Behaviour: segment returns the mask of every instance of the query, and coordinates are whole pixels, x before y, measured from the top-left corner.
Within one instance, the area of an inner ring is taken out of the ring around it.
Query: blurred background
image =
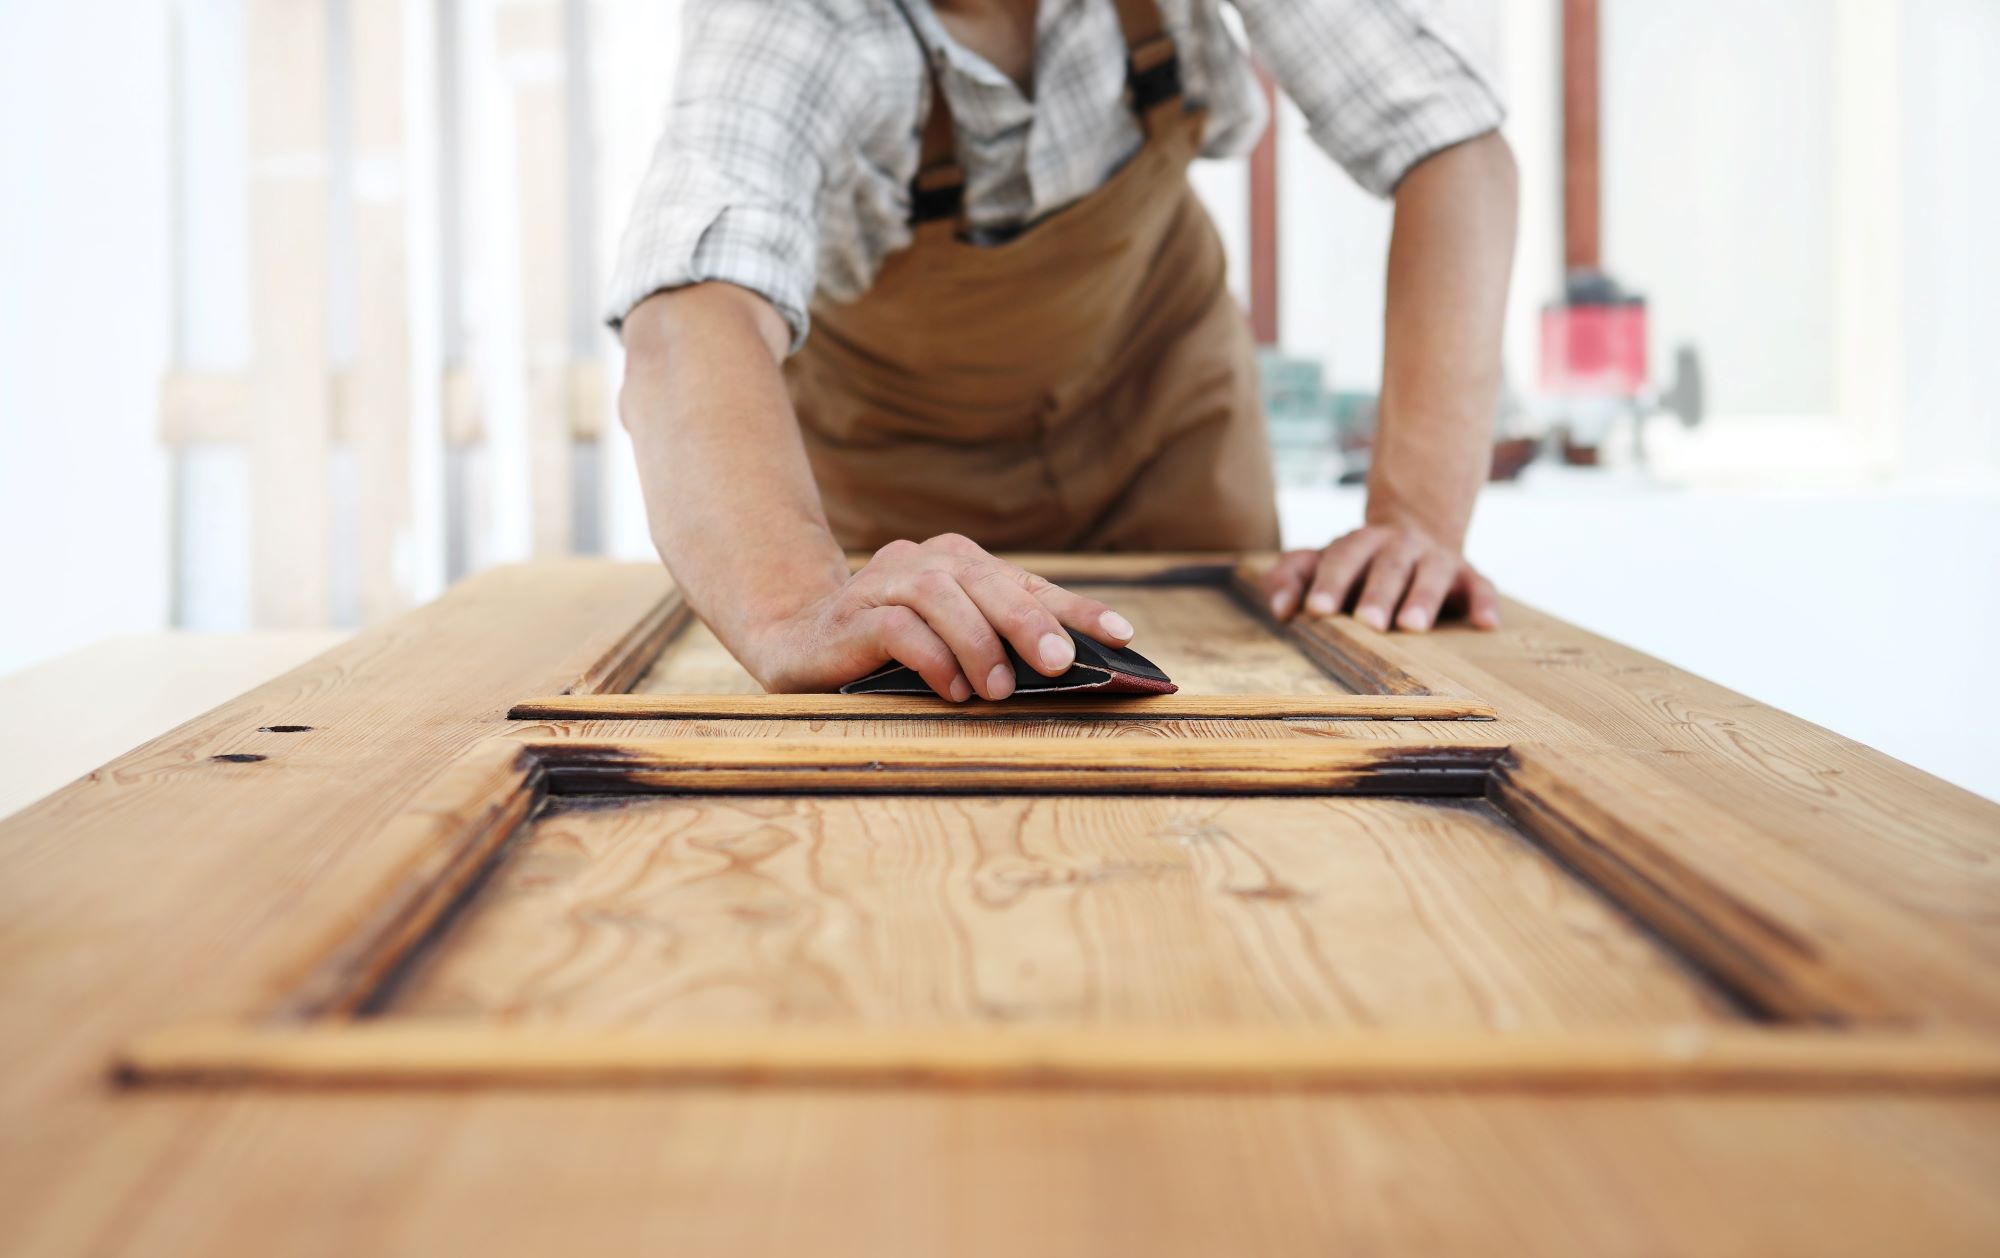
[[[678,0],[0,0],[0,632],[0,698],[116,675],[105,642],[199,633],[169,666],[199,683],[159,715],[179,719],[490,564],[565,552],[651,558],[636,481],[613,408],[621,361],[598,297],[674,82]],[[1506,98],[1524,188],[1494,486],[1482,502],[1470,552],[1510,593],[2000,798],[1987,714],[2000,706],[2000,409],[1991,362],[2000,344],[2000,3],[1989,0],[1440,0],[1435,6]],[[1251,163],[1202,163],[1195,176],[1232,252],[1232,280],[1262,338],[1288,545],[1319,545],[1358,521],[1380,352],[1389,207],[1351,186],[1285,107]],[[155,664],[122,692],[138,704],[162,678]]]

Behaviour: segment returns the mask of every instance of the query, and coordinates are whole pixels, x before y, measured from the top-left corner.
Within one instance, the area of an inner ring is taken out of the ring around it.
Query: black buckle
[[[963,203],[964,187],[961,182],[954,182],[941,186],[925,188],[920,174],[910,185],[911,207],[909,220],[912,224],[946,218],[955,219],[960,216]]]
[[[1133,109],[1142,115],[1158,104],[1177,98],[1183,93],[1177,54],[1170,54],[1151,66],[1141,70],[1134,59],[1128,57],[1128,82]]]

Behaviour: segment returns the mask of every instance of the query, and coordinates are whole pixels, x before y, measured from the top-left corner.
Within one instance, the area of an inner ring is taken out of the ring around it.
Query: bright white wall
[[[1903,470],[1926,480],[1957,481],[2000,473],[2000,398],[1992,357],[2000,343],[2000,114],[2000,4],[1990,0],[1911,0],[1904,12],[1902,55],[1904,96],[1902,176],[1908,199],[1903,218],[1905,357],[1909,385],[1899,445]],[[2000,539],[1990,538],[1985,557],[1990,566],[2000,566]]]
[[[2000,616],[2000,563],[1966,563],[1967,546],[2000,549],[2000,489],[1667,491],[1620,473],[1586,473],[1535,465],[1520,485],[1493,487],[1482,500],[1470,542],[1473,557],[1511,596],[1851,737],[1992,799],[2000,800],[2000,757],[1994,756],[1990,714],[2000,705],[2000,657],[1990,648]],[[1288,490],[1280,494],[1285,544],[1307,546],[1358,524],[1364,499],[1358,488]],[[1922,644],[1923,676],[1906,667],[1913,635]]]
[[[1835,408],[1833,298],[1835,139],[1833,132],[1836,4],[1819,0],[1603,0],[1601,116],[1604,261],[1611,274],[1649,297],[1654,363],[1668,367],[1673,345],[1692,340],[1709,368],[1712,408],[1722,415],[1831,415]]]
[[[6,558],[0,576],[0,673],[114,632],[155,628],[164,623],[168,605],[166,462],[155,441],[155,390],[168,353],[167,14],[162,4],[101,2],[0,4],[0,227],[0,551]]]

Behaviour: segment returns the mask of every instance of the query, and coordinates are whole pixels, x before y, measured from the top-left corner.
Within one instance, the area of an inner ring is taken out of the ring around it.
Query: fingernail
[[[1270,603],[1271,612],[1274,616],[1282,618],[1286,613],[1290,605],[1292,596],[1289,591],[1281,591],[1271,596]]]
[[[1428,617],[1426,613],[1417,609],[1408,609],[1401,615],[1400,620],[1401,627],[1408,631],[1423,632],[1428,628]]]
[[[1133,637],[1135,631],[1130,622],[1116,612],[1108,611],[1100,617],[1100,626],[1109,635],[1122,641]]]
[[[1370,606],[1359,609],[1355,617],[1376,631],[1387,631],[1387,615],[1382,609]]]
[[[1315,592],[1307,598],[1307,608],[1312,612],[1323,615],[1331,615],[1335,609],[1333,597],[1327,592]]]
[[[1039,655],[1045,669],[1054,672],[1066,670],[1074,662],[1074,645],[1066,636],[1051,633],[1043,636],[1039,644]]]
[[[994,701],[1008,697],[1014,689],[1014,678],[1012,668],[1002,663],[992,669],[987,680],[987,696]]]
[[[958,703],[965,702],[970,696],[972,692],[968,681],[962,676],[954,679],[949,688],[949,696],[952,701]]]

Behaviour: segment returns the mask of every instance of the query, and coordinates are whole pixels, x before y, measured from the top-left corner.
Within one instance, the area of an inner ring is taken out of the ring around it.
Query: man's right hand
[[[949,533],[918,543],[901,539],[882,548],[841,587],[791,614],[752,629],[743,661],[768,691],[781,692],[831,691],[893,660],[911,668],[938,694],[959,703],[976,693],[989,700],[1004,699],[1014,691],[1014,672],[1004,655],[1003,640],[1043,674],[1056,677],[1073,665],[1075,651],[1064,626],[1110,646],[1124,646],[1134,634],[1131,624],[1103,603],[1074,593],[992,555],[967,538]]]

